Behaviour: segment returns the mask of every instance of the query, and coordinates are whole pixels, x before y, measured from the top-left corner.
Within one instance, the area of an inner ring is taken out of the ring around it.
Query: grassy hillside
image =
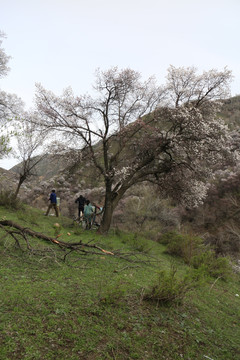
[[[23,226],[52,237],[59,235],[58,239],[73,243],[81,241],[86,244],[93,244],[114,254],[112,255],[96,249],[84,247],[88,253],[60,249],[52,243],[28,236],[27,240],[14,233],[18,237],[20,248],[16,244],[13,238],[0,227],[0,280],[1,284],[0,305],[0,359],[42,360],[51,359],[66,360],[119,359],[198,360],[203,359],[226,360],[235,360],[240,357],[240,333],[239,329],[240,311],[240,276],[231,272],[224,276],[210,277],[205,270],[194,269],[186,264],[181,257],[175,257],[166,252],[167,246],[141,237],[139,235],[114,232],[105,237],[97,235],[93,230],[86,232],[66,218],[58,218],[60,228],[55,225],[56,217],[45,217],[37,210],[29,208],[12,211],[0,206],[0,219],[11,220]],[[10,232],[14,228],[7,228]]]

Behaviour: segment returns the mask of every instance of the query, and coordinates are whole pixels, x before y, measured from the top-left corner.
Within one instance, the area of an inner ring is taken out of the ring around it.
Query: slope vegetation
[[[208,273],[206,269],[194,268],[181,257],[174,255],[169,246],[132,233],[113,232],[105,237],[99,236],[93,231],[85,231],[67,218],[59,218],[57,225],[54,217],[44,217],[38,210],[26,207],[14,210],[8,210],[4,207],[0,207],[1,225],[7,219],[50,237],[70,243],[83,243],[81,252],[60,248],[54,243],[44,241],[16,231],[11,235],[12,228],[0,225],[0,250],[1,255],[0,274],[1,291],[0,298],[1,308],[0,359],[42,359],[74,360],[111,359],[125,360],[129,359],[202,360],[207,359],[234,360],[240,357],[239,306],[240,297],[239,291],[240,277],[230,269],[214,277]],[[103,251],[90,250],[84,244],[94,244]]]

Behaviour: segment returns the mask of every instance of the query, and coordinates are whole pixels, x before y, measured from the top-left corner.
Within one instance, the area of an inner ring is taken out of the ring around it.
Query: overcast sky
[[[80,0],[0,0],[0,29],[8,37],[2,42],[6,53],[11,56],[9,63],[11,70],[5,78],[1,79],[0,88],[5,91],[17,94],[25,103],[27,108],[32,107],[35,90],[35,83],[39,82],[47,89],[61,95],[63,88],[71,86],[76,94],[91,92],[95,70],[99,68],[105,70],[113,66],[121,68],[129,67],[142,73],[144,80],[154,74],[160,83],[164,83],[168,66],[195,66],[200,71],[214,68],[220,70],[226,66],[232,71],[235,78],[232,84],[232,96],[240,94],[240,49],[239,45],[240,25],[240,0]],[[7,168],[12,167],[12,161],[0,161],[0,166]]]

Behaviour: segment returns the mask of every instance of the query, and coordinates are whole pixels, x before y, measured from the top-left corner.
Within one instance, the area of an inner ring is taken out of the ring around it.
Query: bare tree
[[[37,120],[36,118],[36,114],[25,113],[24,120],[21,121],[21,127],[16,133],[17,144],[16,147],[16,155],[19,159],[20,163],[18,170],[19,175],[18,184],[15,193],[15,197],[17,197],[20,189],[24,181],[35,175],[36,166],[42,161],[47,154],[41,154],[45,138],[45,133],[37,131],[35,124]]]
[[[142,83],[139,73],[129,69],[121,70],[114,68],[104,72],[97,71],[95,89],[98,95],[95,99],[89,96],[75,97],[70,89],[65,90],[62,96],[58,97],[46,90],[41,85],[37,86],[36,102],[41,118],[41,126],[45,129],[62,133],[70,139],[75,139],[88,150],[89,159],[103,178],[105,183],[105,201],[103,218],[99,231],[107,232],[111,224],[112,214],[118,203],[125,193],[132,185],[144,181],[150,181],[158,184],[161,188],[161,192],[172,196],[177,200],[193,205],[199,203],[206,194],[206,180],[211,175],[213,167],[220,163],[230,155],[230,138],[224,124],[216,115],[219,108],[219,99],[225,96],[232,73],[226,69],[221,72],[214,70],[197,75],[196,69],[192,68],[187,69],[170,67],[168,73],[168,80],[165,87],[157,87],[153,77]]]

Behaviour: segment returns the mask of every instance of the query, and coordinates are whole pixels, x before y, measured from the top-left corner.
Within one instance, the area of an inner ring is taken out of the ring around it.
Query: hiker
[[[102,207],[99,206],[94,203],[93,204],[93,208],[94,210],[92,223],[98,227],[101,225],[96,221],[96,216],[101,215],[102,213],[102,209],[103,211]]]
[[[89,200],[86,200],[86,203],[84,207],[84,216],[86,220],[86,229],[90,229],[92,224],[92,221],[94,213],[94,209],[92,205]]]
[[[84,206],[86,202],[86,200],[81,194],[75,201],[75,203],[78,203],[78,219],[79,219],[83,217],[84,210]]]
[[[57,198],[55,190],[52,190],[52,191],[49,198],[50,203],[49,205],[46,213],[45,216],[48,216],[49,212],[51,208],[54,208],[57,218],[59,216],[57,204]]]

